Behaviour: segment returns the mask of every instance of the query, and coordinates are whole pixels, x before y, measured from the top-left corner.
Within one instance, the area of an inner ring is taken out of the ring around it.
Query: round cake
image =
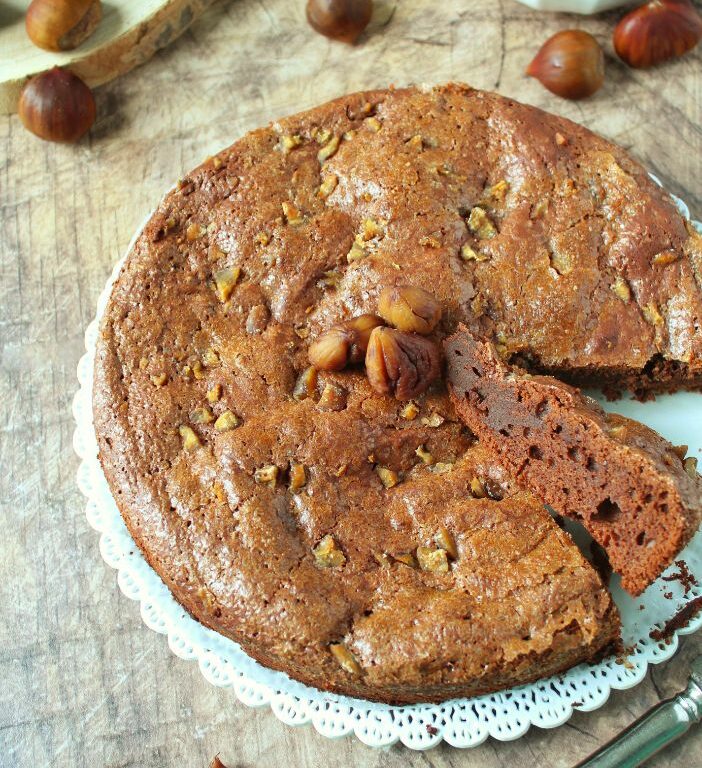
[[[465,85],[357,93],[251,133],[189,174],[164,198],[129,252],[102,321],[95,368],[94,418],[103,469],[131,535],[179,602],[200,622],[235,640],[256,660],[319,688],[387,702],[433,701],[490,691],[546,676],[602,654],[619,636],[618,612],[598,575],[537,499],[521,491],[457,418],[442,381],[405,403],[373,391],[361,367],[336,372],[314,371],[308,363],[309,344],[336,323],[377,310],[378,296],[385,287],[408,283],[431,291],[443,308],[436,341],[452,333],[460,322],[495,344],[504,359],[573,380],[646,392],[702,384],[701,240],[668,197],[624,151],[569,121]]]

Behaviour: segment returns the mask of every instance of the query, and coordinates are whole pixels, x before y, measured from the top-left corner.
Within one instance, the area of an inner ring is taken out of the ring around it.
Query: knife
[[[702,655],[692,660],[690,676],[686,690],[658,704],[596,752],[578,764],[574,768],[636,768],[685,733],[692,725],[702,720]]]

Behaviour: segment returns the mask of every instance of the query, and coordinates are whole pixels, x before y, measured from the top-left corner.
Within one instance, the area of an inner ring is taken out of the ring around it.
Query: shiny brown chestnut
[[[25,20],[26,31],[31,41],[40,48],[53,51],[61,51],[75,49],[94,32],[102,17],[102,10],[100,0],[33,0],[28,8]]]
[[[372,13],[373,5],[372,0],[308,0],[306,8],[307,19],[312,28],[324,36],[350,44],[354,43],[369,23]]]
[[[28,130],[45,140],[60,142],[75,142],[88,131],[95,121],[96,109],[94,98],[90,88],[76,75],[57,66],[50,70],[34,77],[25,85],[20,96],[18,111],[21,121]]]
[[[551,92],[561,97],[574,100],[588,97],[595,93],[604,83],[605,68],[604,53],[596,39],[588,33],[581,30],[564,30],[555,34],[545,42],[526,70],[526,74],[537,79]]]
[[[689,0],[652,0],[626,14],[616,26],[613,37],[614,48],[620,58],[630,66],[636,68],[646,68],[683,55],[694,48],[702,38],[702,16]]]

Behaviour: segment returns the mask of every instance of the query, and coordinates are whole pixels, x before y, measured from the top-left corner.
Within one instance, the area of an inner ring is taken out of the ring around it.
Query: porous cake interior
[[[687,473],[680,452],[652,430],[639,423],[614,414],[605,414],[597,403],[551,377],[533,376],[501,362],[491,344],[477,340],[463,327],[447,344],[450,383],[457,409],[486,446],[490,448],[514,477],[557,511],[582,521],[594,539],[604,547],[614,570],[622,576],[622,586],[634,595],[642,591],[672,560],[696,529],[700,515],[700,486],[695,472]]]

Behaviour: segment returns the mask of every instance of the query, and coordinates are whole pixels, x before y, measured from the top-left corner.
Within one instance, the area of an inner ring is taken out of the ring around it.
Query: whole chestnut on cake
[[[414,333],[405,333],[392,328],[378,327],[371,334],[366,356],[366,373],[370,384],[375,391],[381,394],[392,394],[399,400],[407,400],[417,396],[426,390],[432,382],[439,378],[441,371],[441,356],[438,345],[432,340]]]
[[[382,319],[372,314],[363,314],[333,327],[324,333],[313,342],[308,351],[309,360],[315,368],[320,370],[335,371],[341,370],[349,363],[353,364],[363,362],[373,328],[383,325]]]
[[[441,308],[438,302],[431,293],[419,287],[408,285],[397,286],[385,288],[380,295],[378,305],[379,314],[387,323],[402,331],[428,335],[434,330],[441,317]]]

